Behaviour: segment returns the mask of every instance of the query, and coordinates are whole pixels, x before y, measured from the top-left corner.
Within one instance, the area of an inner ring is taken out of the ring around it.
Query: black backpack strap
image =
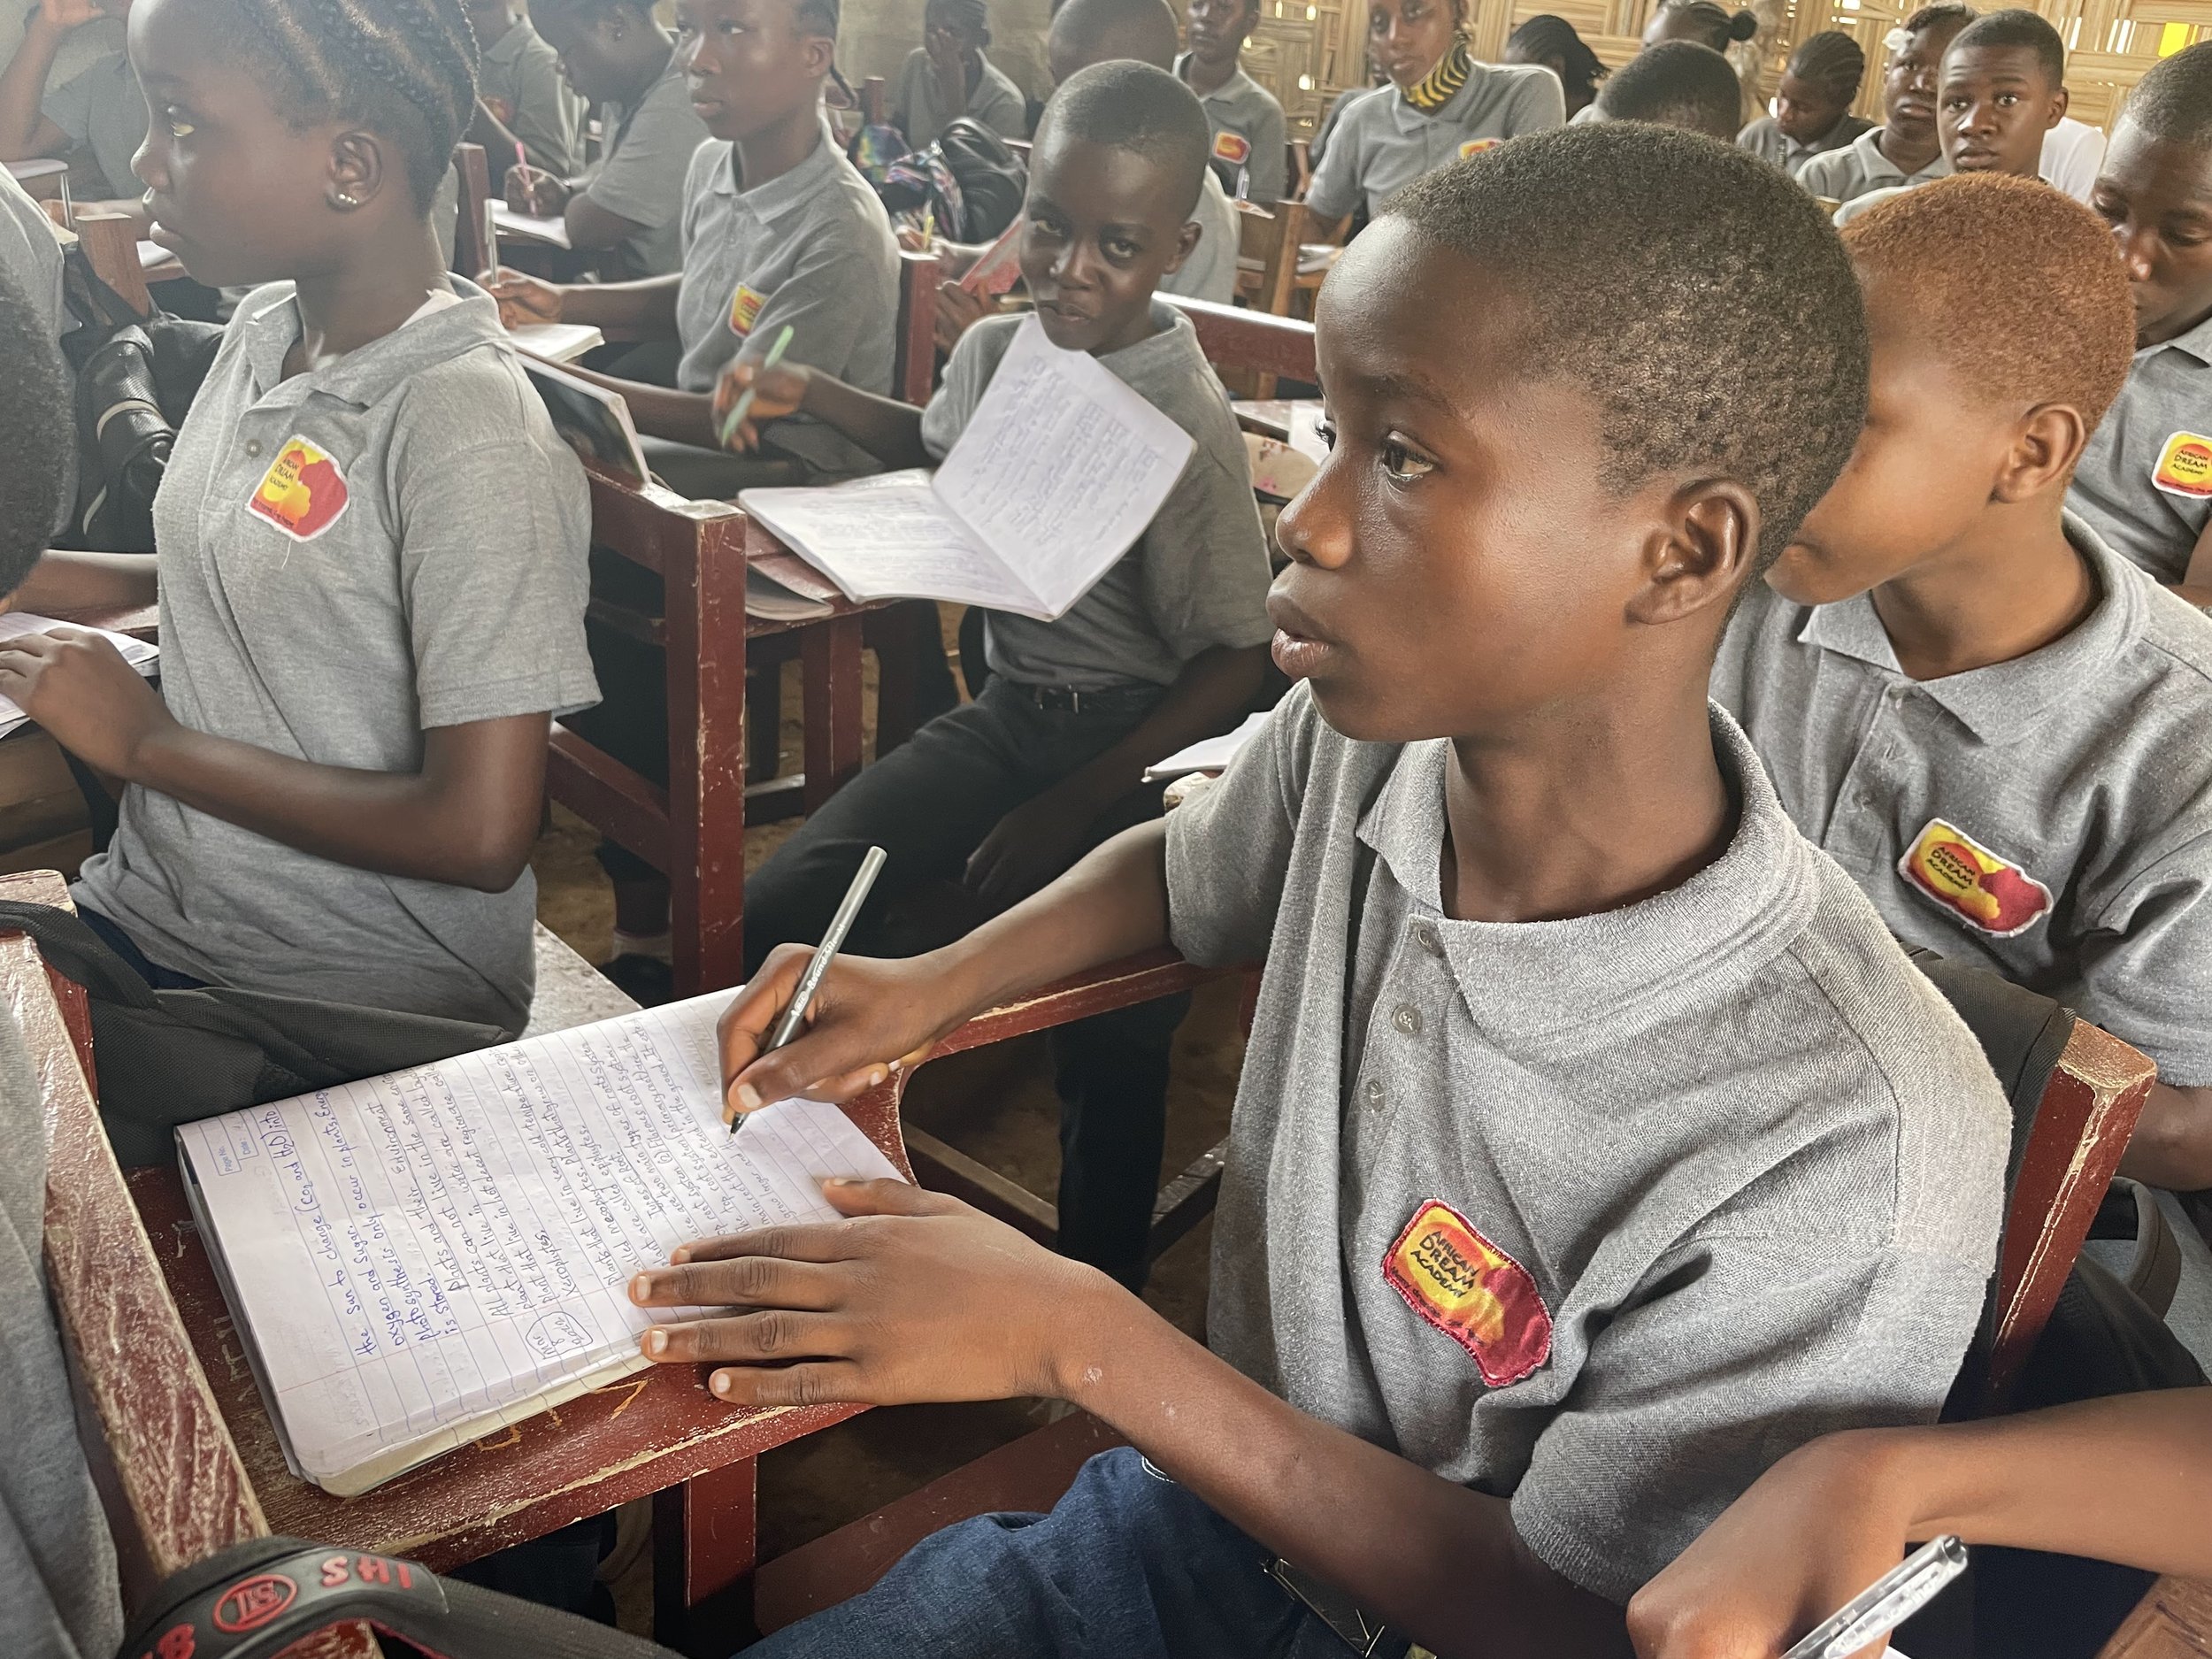
[[[114,951],[76,914],[55,906],[0,899],[0,931],[20,931],[36,942],[47,964],[88,991],[95,999],[150,1010],[157,1005],[153,990],[142,976]]]

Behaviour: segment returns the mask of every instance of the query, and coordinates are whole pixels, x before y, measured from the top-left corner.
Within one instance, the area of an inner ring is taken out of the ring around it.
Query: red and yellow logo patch
[[[732,300],[729,316],[729,325],[732,331],[741,337],[749,334],[765,302],[765,296],[741,283],[736,288]]]
[[[1241,165],[1248,160],[1250,153],[1250,144],[1247,139],[1233,132],[1222,131],[1214,135],[1213,154],[1215,157],[1233,165]]]
[[[1527,1378],[1548,1360],[1553,1327],[1551,1316],[1531,1274],[1447,1204],[1433,1199],[1424,1202],[1383,1260],[1384,1277],[1417,1316],[1460,1344],[1474,1359],[1486,1385],[1502,1388]]]
[[[2181,430],[2168,436],[2153,474],[2153,483],[2161,491],[2193,499],[2212,498],[2212,438]]]
[[[311,541],[329,528],[343,513],[349,503],[349,488],[336,463],[325,452],[296,434],[287,441],[249,500],[248,511],[269,521],[296,541]]]
[[[1925,826],[1900,862],[1899,869],[1908,884],[1978,929],[1998,937],[2009,937],[2024,932],[2046,915],[2054,902],[2050,890],[2017,864],[1990,850],[1945,820],[1934,818]]]
[[[1458,150],[1458,157],[1463,159],[1495,147],[1504,141],[1496,137],[1485,137],[1468,141],[1461,144]]]

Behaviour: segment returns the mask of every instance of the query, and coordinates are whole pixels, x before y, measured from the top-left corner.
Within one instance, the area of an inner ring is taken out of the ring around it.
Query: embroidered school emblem
[[[1898,868],[1909,886],[1978,929],[1996,937],[2011,937],[2026,930],[2042,918],[2054,902],[2050,890],[2017,864],[1993,852],[1945,820],[1932,818],[1901,860]]]
[[[2153,472],[2153,483],[2161,491],[2193,499],[2212,498],[2212,437],[2179,430],[2167,438]]]
[[[764,295],[741,283],[736,288],[732,300],[729,317],[729,325],[732,332],[742,337],[749,334],[766,298]]]
[[[1502,1388],[1527,1378],[1548,1360],[1553,1327],[1551,1316],[1532,1278],[1523,1266],[1488,1240],[1462,1216],[1440,1200],[1425,1200],[1383,1260],[1384,1277],[1417,1316],[1455,1340],[1473,1357],[1486,1385]]]
[[[247,510],[268,521],[297,541],[312,541],[341,518],[349,503],[348,485],[335,461],[307,440],[296,435],[287,441],[250,499]]]
[[[1457,151],[1459,158],[1463,159],[1494,147],[1503,141],[1496,136],[1470,140],[1461,144]]]
[[[1213,155],[1217,158],[1233,165],[1241,165],[1248,160],[1250,153],[1250,144],[1247,139],[1233,132],[1224,131],[1216,134],[1213,142]]]

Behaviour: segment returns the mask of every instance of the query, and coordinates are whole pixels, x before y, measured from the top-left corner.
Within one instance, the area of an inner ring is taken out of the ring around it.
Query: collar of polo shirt
[[[714,194],[733,197],[757,218],[772,220],[804,205],[826,177],[835,172],[842,155],[826,136],[804,160],[786,173],[753,189],[740,189],[734,175],[735,149],[730,145],[730,164],[715,168],[710,188]]]

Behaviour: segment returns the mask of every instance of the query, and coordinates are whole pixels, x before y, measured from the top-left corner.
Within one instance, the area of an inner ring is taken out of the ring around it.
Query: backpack
[[[962,207],[960,238],[968,242],[987,242],[996,238],[1018,216],[1026,192],[1026,167],[995,131],[973,119],[964,116],[949,123],[934,144],[959,187]]]
[[[36,942],[48,966],[87,990],[98,1075],[96,1091],[103,1122],[119,1164],[127,1168],[165,1163],[174,1156],[173,1131],[177,1125],[390,1071],[423,1065],[507,1040],[498,1027],[429,1016],[346,1005],[310,998],[217,987],[157,991],[75,915],[61,908],[0,900],[0,927],[25,932]]]
[[[175,433],[214,359],[225,331],[222,326],[162,314],[142,319],[99,277],[80,247],[67,251],[64,269],[65,303],[80,326],[64,337],[63,347],[76,374],[75,409],[81,460],[80,508],[69,538],[79,545],[104,551],[154,551],[151,505],[165,470]]]

